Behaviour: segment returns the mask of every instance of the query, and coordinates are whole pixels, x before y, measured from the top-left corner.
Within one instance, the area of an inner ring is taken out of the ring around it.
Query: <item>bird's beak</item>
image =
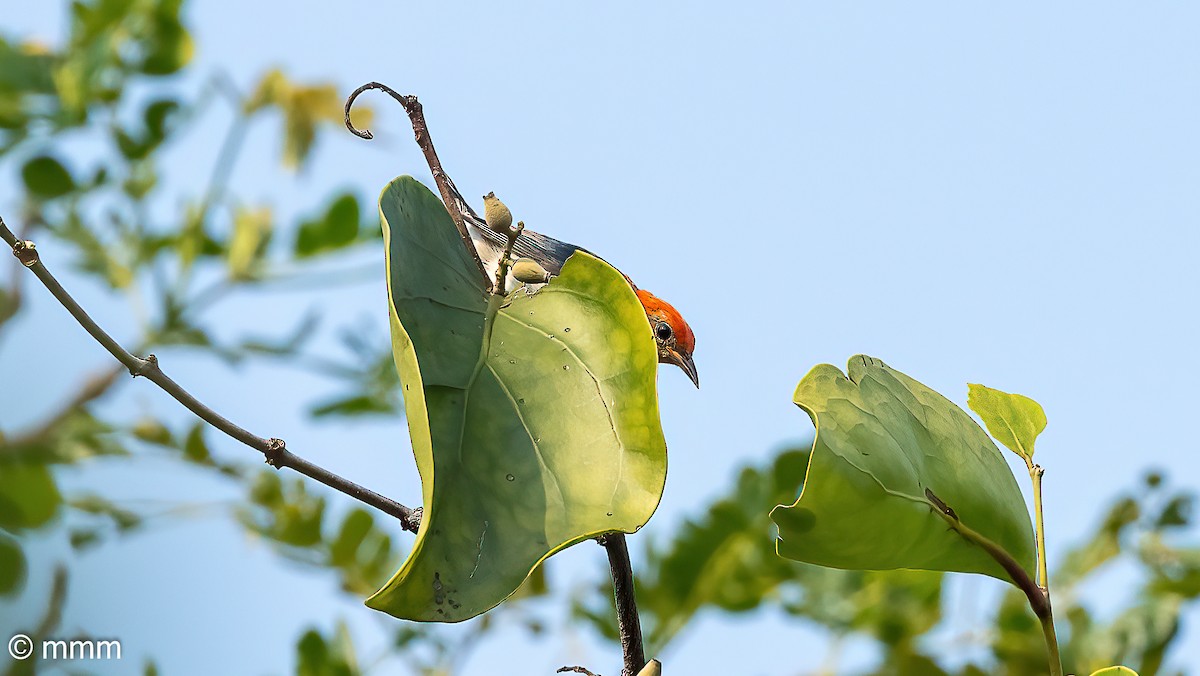
[[[691,355],[681,353],[674,350],[668,350],[667,361],[681,368],[694,384],[698,390],[699,383],[697,370]]]

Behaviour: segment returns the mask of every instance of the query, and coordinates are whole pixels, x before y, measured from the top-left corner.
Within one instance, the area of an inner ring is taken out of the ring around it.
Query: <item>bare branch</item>
[[[641,626],[636,604],[633,574],[625,536],[621,533],[611,533],[597,539],[605,548],[608,556],[615,597],[619,634],[623,653],[623,665],[622,676],[637,676],[646,664]]]
[[[416,533],[420,520],[420,510],[411,509],[335,474],[291,453],[281,439],[260,437],[235,424],[199,401],[162,371],[153,353],[144,359],[129,353],[98,325],[61,285],[43,264],[32,242],[17,239],[0,218],[0,237],[8,244],[19,261],[32,272],[88,333],[135,376],[142,376],[154,383],[200,418],[227,435],[264,454],[268,464],[277,468],[288,467],[399,519],[404,529]]]

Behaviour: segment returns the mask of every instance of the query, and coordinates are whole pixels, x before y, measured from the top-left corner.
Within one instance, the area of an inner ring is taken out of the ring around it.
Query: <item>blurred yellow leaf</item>
[[[272,211],[267,207],[253,209],[239,208],[235,211],[232,235],[228,246],[227,261],[230,279],[241,281],[257,278],[256,266],[263,254],[272,229]]]
[[[331,83],[301,84],[291,81],[280,69],[272,69],[263,75],[244,105],[245,113],[252,114],[271,107],[277,108],[284,115],[284,136],[283,159],[285,166],[294,169],[300,168],[307,159],[315,140],[318,124],[325,123],[340,126],[344,119],[343,99],[336,86]],[[356,109],[351,117],[357,126],[370,124],[371,118],[370,109]]]

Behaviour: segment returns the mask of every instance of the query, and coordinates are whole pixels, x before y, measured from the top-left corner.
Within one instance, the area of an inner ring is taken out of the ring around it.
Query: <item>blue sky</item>
[[[186,11],[198,43],[197,73],[227,70],[244,90],[275,64],[299,80],[330,79],[346,91],[374,79],[420,97],[445,166],[466,196],[495,191],[530,228],[588,247],[679,308],[695,330],[701,391],[673,368],[660,373],[663,422],[671,453],[666,495],[646,533],[663,532],[727,488],[732,471],[810,435],[809,419],[790,402],[795,384],[812,365],[870,353],[965,405],[967,381],[1028,394],[1046,406],[1050,424],[1037,446],[1044,466],[1050,560],[1093,525],[1098,505],[1154,466],[1193,486],[1200,471],[1194,432],[1198,277],[1196,270],[1200,129],[1196,123],[1200,7],[1185,3],[830,4],[570,3],[290,3],[192,3]],[[371,650],[381,618],[336,593],[333,583],[280,569],[273,554],[221,520],[199,518],[95,553],[82,570],[72,615],[162,659],[167,673],[279,672],[302,625],[345,616]],[[286,437],[294,450],[405,502],[420,494],[402,420],[345,427],[309,424],[301,411],[319,387],[311,378],[270,369],[224,370],[183,357],[172,372],[205,399],[253,429]],[[401,110],[374,96],[376,142],[336,133],[322,137],[312,165],[296,179],[278,171],[279,125],[261,121],[235,175],[240,193],[288,215],[312,208],[314,195],[345,187],[370,197],[398,173],[428,177]],[[752,620],[706,617],[663,656],[675,673],[803,673],[819,667],[826,649],[813,633],[769,612]],[[55,340],[42,399],[0,395],[13,423],[32,419],[83,370],[105,364],[104,356],[46,296],[32,292],[30,317],[6,337],[4,364],[28,375],[35,367],[10,356]],[[388,330],[381,284],[334,291],[242,296],[209,317],[230,332],[295,320],[311,305]],[[479,647],[464,673],[548,673],[565,663],[613,664],[614,651],[579,630],[563,629],[539,645],[513,630]],[[193,476],[166,480],[161,467],[76,477],[82,486],[102,480],[133,497],[233,498],[226,488]],[[210,132],[171,149],[169,185],[192,193],[204,180],[227,120],[217,111],[203,123]],[[3,31],[57,41],[64,34],[61,4],[5,2]],[[602,552],[585,544],[553,559],[562,588],[601,571]],[[113,298],[80,294],[117,336],[133,335],[128,306]],[[172,403],[140,382],[122,387],[121,405],[167,412]],[[994,581],[957,579],[948,593],[984,605],[1001,590]],[[1195,612],[1175,659],[1200,656]],[[1118,599],[1128,582],[1117,570],[1097,593],[1102,603]],[[219,451],[233,458],[245,451],[223,441]]]

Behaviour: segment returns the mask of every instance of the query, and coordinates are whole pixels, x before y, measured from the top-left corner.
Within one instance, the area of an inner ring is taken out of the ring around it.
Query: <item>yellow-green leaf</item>
[[[1009,393],[977,384],[969,384],[968,406],[979,415],[994,438],[1028,462],[1032,461],[1036,438],[1046,427],[1047,419],[1041,405],[1027,396]]]
[[[265,251],[272,229],[272,211],[266,207],[255,209],[246,209],[240,208],[235,211],[233,223],[233,232],[228,245],[227,262],[230,278],[239,281],[249,280],[260,276],[257,267]]]
[[[804,487],[796,504],[776,507],[771,516],[779,528],[778,553],[788,558],[836,568],[877,570],[903,568],[981,573],[1008,581],[1009,577],[986,552],[946,526],[945,514],[1004,548],[1031,576],[1034,568],[1034,535],[1028,512],[1014,477],[994,443],[966,413],[933,390],[873,358],[858,354],[849,360],[848,376],[830,364],[817,365],[799,384],[793,400],[811,416],[817,430]]]
[[[1121,666],[1111,666],[1092,672],[1091,676],[1138,676],[1138,674],[1133,670],[1127,667]]]

